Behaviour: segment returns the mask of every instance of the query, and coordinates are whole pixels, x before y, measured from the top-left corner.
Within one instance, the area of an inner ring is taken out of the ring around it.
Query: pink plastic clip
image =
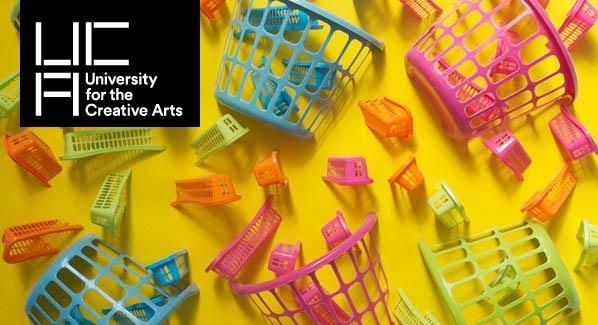
[[[355,156],[353,157],[330,157],[328,160],[327,175],[321,178],[325,181],[335,183],[340,185],[349,186],[366,185],[371,183],[374,181],[369,178],[365,159],[362,157]]]
[[[436,4],[431,0],[400,0],[401,3],[414,15],[420,19],[423,19],[431,15],[442,13],[442,9]]]
[[[578,121],[566,107],[561,107],[561,113],[549,121],[549,126],[553,134],[561,145],[567,150],[571,159],[578,160],[593,153],[598,152],[598,146],[597,146],[588,130]]]
[[[577,0],[573,8],[569,12],[565,21],[559,29],[559,33],[562,40],[569,49],[577,45],[583,36],[596,22],[598,15],[596,8],[587,0]]]
[[[485,140],[484,141],[485,146],[490,150],[504,163],[513,171],[519,180],[523,180],[523,176],[522,174],[531,163],[531,159],[516,137],[508,130],[503,130],[490,138]]]
[[[290,244],[284,243],[278,244],[274,250],[270,254],[268,264],[268,268],[272,271],[278,276],[286,274],[294,270],[301,250],[301,241],[298,241],[294,244]]]

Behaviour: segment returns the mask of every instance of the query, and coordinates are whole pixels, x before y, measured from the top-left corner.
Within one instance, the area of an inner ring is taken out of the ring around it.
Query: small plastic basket
[[[225,0],[200,0],[200,11],[210,20],[214,20],[216,11],[220,9],[225,2]]]
[[[500,228],[495,228],[473,236],[430,246],[420,240],[419,247],[426,265],[451,313],[456,324],[556,324],[576,314],[579,310],[580,302],[573,282],[565,266],[544,227],[535,222],[524,222]],[[513,288],[508,297],[504,296],[504,289]]]
[[[375,213],[370,213],[365,217],[363,225],[341,243],[313,262],[270,280],[257,284],[244,284],[240,282],[230,282],[234,294],[249,297],[267,320],[272,323],[327,324],[343,323],[380,324],[393,323],[387,306],[388,296],[388,284],[378,253],[370,244],[372,238],[368,235],[378,222]],[[356,254],[354,247],[357,247],[366,254]]]
[[[468,224],[469,220],[466,214],[463,206],[460,201],[446,183],[441,182],[440,187],[435,194],[433,194],[428,201],[428,205],[432,210],[437,218],[441,221],[443,225],[450,229],[455,227],[462,223]]]
[[[570,195],[575,187],[577,179],[571,170],[569,165],[566,165],[552,181],[547,188],[534,194],[531,199],[527,201],[521,209],[521,212],[527,213],[529,217],[532,217],[543,222],[548,220],[556,214],[565,201]]]
[[[150,128],[115,128],[113,129],[107,129],[69,132],[65,134],[65,148],[64,155],[59,159],[64,160],[71,160],[84,158],[102,154],[126,151],[163,151],[165,148],[156,144],[154,136]]]
[[[598,13],[595,7],[587,0],[577,0],[573,8],[568,13],[565,21],[559,29],[560,37],[568,48],[572,48],[576,46],[589,29],[595,24],[598,19]]]
[[[348,157],[332,157],[328,158],[327,175],[321,177],[324,181],[346,186],[353,186],[366,185],[371,183],[374,181],[368,176],[368,172],[365,159],[363,157],[355,156]]]
[[[32,323],[37,324],[158,324],[166,320],[169,314],[188,297],[198,293],[197,285],[191,284],[182,289],[165,290],[152,282],[152,276],[142,265],[94,235],[88,235],[74,244],[55,261],[40,278],[28,297],[25,310]]]
[[[405,292],[401,289],[399,289],[398,292],[399,299],[393,310],[394,315],[401,324],[420,325],[438,325],[440,324],[430,312],[420,313],[411,302],[408,298]]]
[[[279,0],[249,1],[235,0],[236,4],[232,15],[231,30],[227,39],[216,83],[216,96],[219,102],[239,112],[297,137],[311,138],[321,125],[328,125],[334,108],[341,101],[346,87],[356,82],[358,70],[371,59],[373,49],[383,51],[383,44],[367,33],[330,13],[304,0]],[[264,89],[272,94],[269,101],[262,100]],[[289,100],[286,106],[294,109],[280,109],[280,103]],[[327,69],[325,75],[322,69],[325,65]]]
[[[218,120],[211,126],[199,134],[193,141],[191,146],[197,157],[196,165],[198,166],[210,155],[225,148],[240,138],[250,130],[244,127],[229,114],[226,114]]]
[[[553,134],[561,145],[568,153],[570,159],[574,160],[578,160],[598,151],[598,146],[597,146],[588,130],[577,120],[567,108],[561,107],[561,113],[549,121],[549,126]]]
[[[523,180],[523,173],[531,163],[531,159],[521,144],[511,131],[505,129],[492,136],[484,141],[485,146],[499,159],[508,167],[510,168],[519,180]]]
[[[247,225],[207,267],[205,272],[213,271],[225,278],[231,280],[237,275],[250,259],[257,251],[267,238],[271,237],[277,229],[282,219],[280,215],[273,209],[272,204],[273,197],[269,196],[258,212]]]
[[[186,249],[170,255],[145,267],[152,273],[155,280],[162,286],[167,286],[175,284],[181,280],[189,272],[188,259],[188,252]]]
[[[408,192],[412,192],[424,184],[425,179],[422,172],[420,170],[417,165],[416,159],[414,155],[410,155],[408,159],[404,163],[395,173],[389,180],[389,183],[397,183]]]
[[[4,117],[10,113],[14,109],[19,106],[20,102],[20,71],[17,71],[0,82],[0,117]]]
[[[583,247],[582,252],[579,259],[574,268],[574,271],[577,272],[582,268],[590,267],[594,267],[598,266],[598,226],[590,224],[585,218],[581,223],[577,234],[577,238],[582,242]]]
[[[70,225],[54,219],[9,227],[4,232],[2,238],[2,242],[4,246],[3,254],[3,258],[6,263],[19,263],[40,257],[58,253],[59,249],[54,247],[44,239],[44,237],[53,234],[68,232],[75,232],[83,229],[82,225]]]
[[[406,140],[410,139],[413,134],[413,119],[411,113],[408,109],[387,97],[368,100],[360,100],[359,105],[367,126],[373,131],[384,137],[397,137]]]
[[[62,167],[53,154],[51,148],[30,130],[25,130],[13,136],[4,135],[3,140],[4,147],[7,153],[14,162],[41,181],[45,186],[50,187],[49,181],[62,171]]]
[[[400,0],[401,3],[414,15],[420,19],[423,19],[429,16],[437,14],[442,13],[442,9],[432,0]]]
[[[456,0],[453,6],[445,12],[408,52],[406,58],[407,72],[430,100],[438,115],[447,134],[455,140],[471,139],[500,126],[517,117],[525,116],[534,110],[547,107],[556,102],[572,102],[578,92],[574,68],[568,51],[541,5],[536,0],[495,1]],[[508,74],[497,74],[497,67],[506,65]]]
[[[115,173],[107,175],[101,187],[91,208],[91,222],[104,228],[114,233],[118,228],[125,213],[127,205],[128,189],[129,179],[130,181],[131,169],[121,173]]]
[[[176,180],[176,190],[177,196],[175,201],[170,206],[177,207],[184,204],[195,203],[206,205],[220,205],[225,204],[239,200],[242,197],[236,193],[231,176],[226,174],[219,174],[192,179]]]
[[[268,269],[275,273],[278,276],[283,275],[290,272],[294,270],[297,264],[298,259],[301,252],[301,241],[297,241],[296,243],[292,244],[282,243],[277,245],[270,255],[268,262]]]
[[[283,188],[288,186],[288,181],[284,175],[278,159],[278,150],[273,150],[270,157],[260,162],[254,166],[253,172],[257,182],[260,186],[264,187],[268,187],[273,186],[277,188]]]

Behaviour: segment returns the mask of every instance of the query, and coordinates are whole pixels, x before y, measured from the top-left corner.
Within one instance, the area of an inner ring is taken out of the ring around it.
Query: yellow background
[[[233,296],[226,282],[203,270],[215,255],[229,242],[254,214],[265,198],[264,191],[256,185],[251,170],[254,164],[267,156],[272,148],[278,148],[285,172],[290,180],[290,192],[276,201],[275,206],[284,218],[273,242],[303,240],[304,261],[311,261],[326,251],[319,229],[340,208],[353,229],[359,225],[368,210],[379,214],[379,240],[382,259],[391,289],[390,307],[396,302],[396,290],[402,287],[419,310],[429,310],[445,324],[450,317],[427,272],[416,245],[418,238],[429,243],[454,236],[437,224],[425,201],[440,180],[446,180],[461,199],[471,219],[470,232],[474,233],[521,220],[519,208],[534,192],[546,186],[563,165],[564,161],[547,126],[548,120],[558,112],[553,108],[527,122],[515,132],[533,159],[523,182],[514,181],[511,174],[495,161],[478,139],[466,145],[454,143],[441,131],[439,125],[408,79],[404,69],[404,54],[430,23],[416,20],[404,11],[397,0],[315,0],[317,4],[362,27],[386,43],[381,69],[368,69],[327,136],[316,142],[296,140],[233,112],[233,116],[252,131],[230,148],[211,157],[201,169],[194,166],[194,155],[188,146],[200,129],[154,129],[159,143],[167,146],[167,150],[158,154],[110,156],[77,164],[63,161],[64,170],[51,181],[53,188],[45,188],[36,179],[17,167],[4,152],[0,153],[0,228],[50,218],[57,218],[84,225],[86,232],[102,233],[101,228],[90,223],[89,208],[108,169],[104,163],[119,170],[132,166],[131,205],[119,237],[109,239],[142,263],[148,263],[180,248],[189,248],[192,278],[201,289],[200,295],[189,300],[169,318],[172,324],[256,323],[263,321],[246,299]],[[588,218],[591,223],[598,224],[596,205],[598,189],[596,158],[592,157],[579,166],[580,180],[571,198],[547,227],[568,268],[572,269],[580,253],[580,245],[574,237],[582,217]],[[357,99],[384,96],[393,97],[411,109],[415,123],[415,138],[408,143],[395,144],[380,140],[365,126],[357,104]],[[184,212],[171,208],[169,204],[175,195],[174,180],[220,172],[231,173],[241,200],[221,207],[191,208]],[[0,324],[26,324],[24,304],[30,289],[53,258],[18,265],[0,264]],[[205,128],[229,110],[218,106],[213,91],[227,24],[222,20],[211,23],[201,17],[201,121]],[[598,118],[596,86],[598,82],[598,28],[594,28],[572,54],[577,70],[580,88],[575,107],[576,115],[593,133],[598,135]],[[319,178],[325,172],[327,156],[340,154],[355,154],[366,156],[371,177],[375,180],[368,191],[332,190]],[[410,197],[397,189],[394,196],[386,180],[411,152],[415,153],[426,178],[425,193]],[[9,19],[12,1],[0,0],[0,75],[5,76],[18,67],[18,41]],[[575,321],[580,324],[597,324],[598,272],[572,275],[582,301],[582,311]],[[62,131],[57,128],[39,128],[33,130],[51,146],[56,156],[63,154]],[[574,0],[553,0],[548,8],[555,23],[559,26]],[[253,279],[271,277],[265,266],[266,256],[261,256],[253,266],[261,271]],[[15,125],[2,127],[15,133]],[[437,1],[444,8],[450,0]],[[233,0],[225,5],[232,11]]]

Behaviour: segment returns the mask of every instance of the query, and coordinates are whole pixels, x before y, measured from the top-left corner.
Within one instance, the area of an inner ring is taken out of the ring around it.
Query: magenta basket
[[[273,235],[281,221],[281,217],[272,207],[272,196],[269,196],[258,212],[249,223],[242,231],[210,264],[206,269],[206,273],[211,270],[227,279],[232,279],[237,275],[266,239]]]
[[[294,270],[296,266],[301,250],[301,241],[298,241],[294,244],[282,243],[277,245],[273,251],[270,254],[268,265],[269,270],[273,271],[277,276],[282,275],[290,272]]]
[[[573,8],[568,13],[565,21],[559,30],[561,38],[568,48],[572,48],[577,45],[583,36],[596,22],[598,15],[596,8],[587,0],[577,0]]]
[[[365,185],[373,182],[373,179],[369,178],[365,159],[362,157],[354,156],[352,157],[330,157],[328,160],[327,175],[321,177],[325,181],[335,183],[340,185],[349,186]]]
[[[588,130],[578,121],[566,107],[561,107],[561,113],[549,121],[549,126],[553,134],[564,149],[568,152],[569,156],[572,160],[578,160],[593,153],[598,152],[598,146],[597,146]]]
[[[369,234],[377,222],[376,214],[369,212],[359,229],[337,246],[318,259],[293,271],[268,281],[257,284],[245,284],[237,282],[231,282],[232,289],[236,295],[248,296],[269,322],[279,324],[295,323],[306,324],[314,323],[325,324],[354,323],[366,324],[393,323],[387,306],[388,294],[388,283],[380,261],[380,255],[370,245],[371,239]],[[356,254],[353,247],[359,247],[366,254]]]
[[[406,58],[407,72],[431,101],[448,135],[457,140],[471,139],[489,130],[497,128],[508,121],[525,115],[537,109],[546,107],[558,101],[572,102],[577,92],[577,82],[572,62],[567,49],[541,5],[535,0],[489,1],[457,0],[451,8],[445,11],[426,33],[408,52]]]
[[[523,180],[523,176],[522,174],[531,163],[531,159],[523,147],[513,133],[508,130],[504,130],[485,140],[484,141],[485,146],[494,153],[495,156],[511,169],[519,180]]]

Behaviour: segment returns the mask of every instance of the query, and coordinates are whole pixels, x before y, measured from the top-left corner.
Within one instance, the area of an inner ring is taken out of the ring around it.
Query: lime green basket
[[[96,197],[91,209],[91,222],[107,229],[114,233],[120,224],[126,210],[128,193],[128,186],[131,173],[131,169],[124,172],[107,175]]]
[[[4,117],[14,109],[20,104],[20,71],[17,71],[0,82],[0,117]]]
[[[555,324],[571,317],[579,311],[579,298],[571,278],[556,249],[544,228],[538,223],[525,221],[521,223],[501,228],[495,228],[477,235],[431,246],[427,246],[423,241],[419,241],[419,248],[423,256],[425,263],[452,315],[457,324]]]
[[[11,16],[11,20],[13,25],[17,31],[20,36],[20,0],[17,0],[13,8]]]
[[[438,325],[440,324],[431,313],[427,311],[423,314],[418,311],[408,298],[405,292],[401,288],[398,291],[399,300],[395,306],[393,312],[400,324],[417,325]]]
[[[69,132],[65,134],[65,154],[59,159],[64,160],[70,160],[79,159],[102,154],[125,151],[161,151],[166,148],[155,143],[155,138],[150,128],[115,128],[111,129]]]
[[[249,132],[249,129],[244,127],[229,114],[226,114],[215,123],[197,136],[193,141],[191,146],[197,157],[195,165],[200,166],[205,159],[212,154],[225,148]]]
[[[577,238],[582,242],[583,246],[582,252],[579,259],[574,268],[574,272],[579,272],[580,268],[593,267],[598,267],[598,226],[590,224],[585,218],[581,223],[577,234]]]
[[[441,182],[438,190],[432,195],[428,201],[428,204],[437,218],[441,221],[444,226],[451,229],[462,223],[468,224],[470,222],[465,212],[464,206],[463,206],[458,198],[445,182]]]

